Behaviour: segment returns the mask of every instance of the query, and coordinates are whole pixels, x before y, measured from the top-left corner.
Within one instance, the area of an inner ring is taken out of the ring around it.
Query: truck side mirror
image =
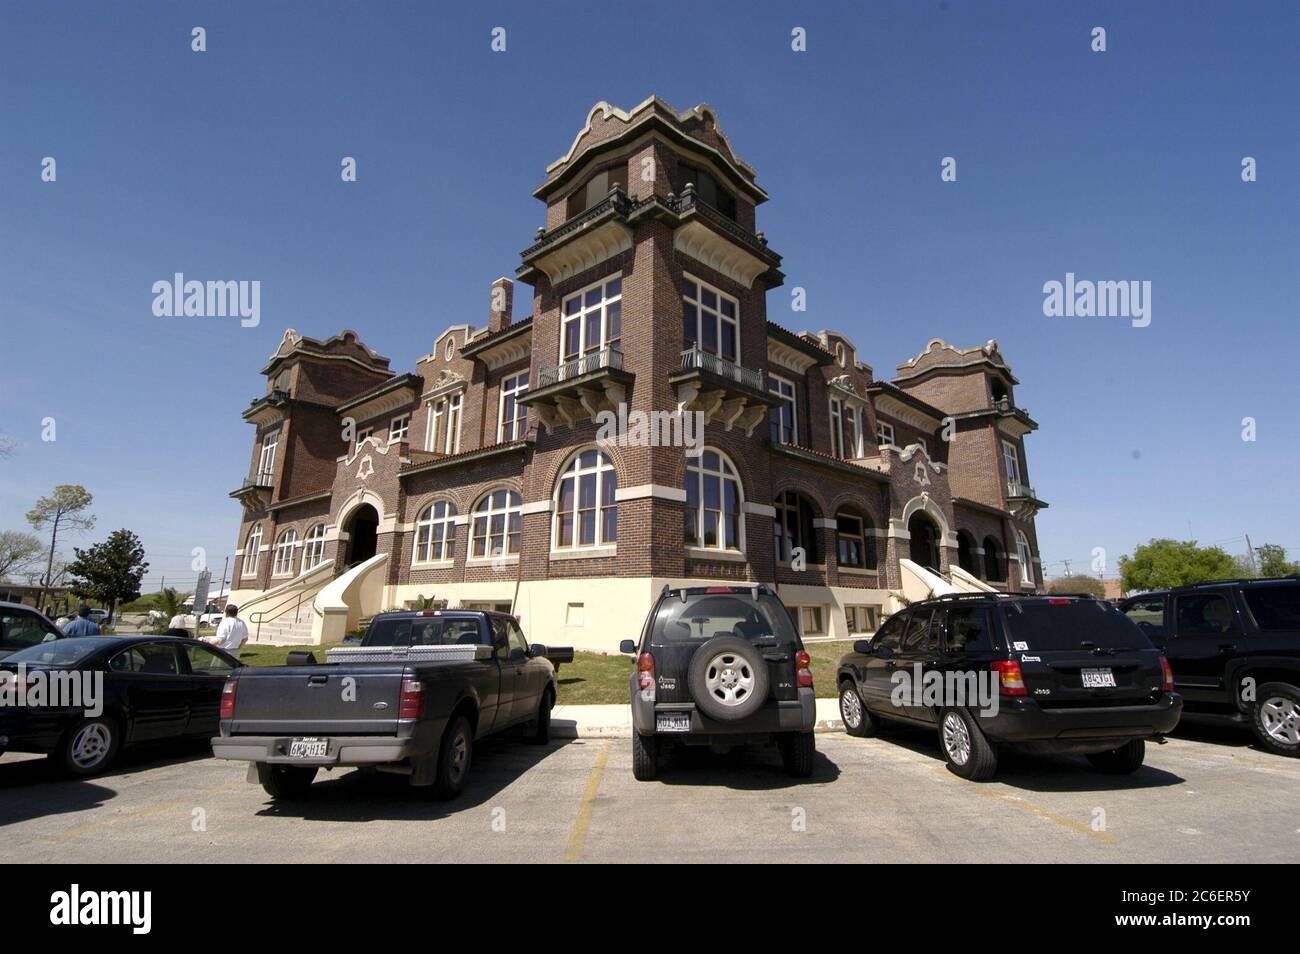
[[[635,654],[636,650],[636,643],[630,639],[625,639],[620,642],[619,647],[620,653],[629,654]]]
[[[530,647],[530,654],[534,657],[547,657],[547,648],[544,644],[534,643]]]
[[[883,660],[889,660],[895,655],[891,647],[887,645],[881,645],[874,647],[873,654],[877,657]]]
[[[853,643],[853,652],[858,654],[871,655],[872,652],[870,640],[858,640]]]

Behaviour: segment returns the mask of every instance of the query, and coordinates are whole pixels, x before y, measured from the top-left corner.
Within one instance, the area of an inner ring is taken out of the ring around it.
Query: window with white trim
[[[429,404],[429,410],[426,428],[425,450],[432,452],[437,450],[440,424],[445,410],[445,400],[440,399]]]
[[[273,569],[273,576],[293,576],[294,554],[297,542],[297,532],[291,528],[285,530],[281,535],[275,547]]]
[[[730,461],[718,451],[705,448],[700,454],[688,458],[686,481],[687,502],[685,526],[685,543],[690,546],[720,550],[743,551],[743,491],[735,470]]]
[[[1017,548],[1021,570],[1022,582],[1030,586],[1034,585],[1034,576],[1032,566],[1032,556],[1026,535],[1023,531],[1017,531]]]
[[[850,635],[873,634],[878,627],[879,607],[872,605],[847,605],[845,609],[847,627]]]
[[[484,496],[475,506],[472,513],[471,534],[471,559],[483,559],[517,555],[519,550],[522,498],[516,491],[499,489]]]
[[[367,426],[356,432],[356,447],[359,448],[363,442],[373,436],[373,426]]]
[[[860,569],[875,569],[877,564],[875,537],[870,522],[858,513],[843,511],[836,514],[837,550],[839,566]]]
[[[814,511],[809,500],[793,490],[786,490],[777,496],[774,502],[775,516],[773,521],[775,558],[779,562],[792,563],[795,549],[802,549],[808,564],[821,564],[816,531]]]
[[[682,285],[683,303],[683,329],[684,351],[696,348],[731,362],[737,362],[739,351],[739,308],[736,300],[715,288],[689,276],[684,276]]]
[[[1006,440],[1002,441],[1005,468],[1008,482],[1012,484],[1021,484],[1017,446]]]
[[[457,393],[447,398],[446,437],[444,444],[444,453],[450,455],[458,453],[463,400],[463,394]]]
[[[454,559],[456,509],[453,503],[446,501],[436,501],[425,507],[417,516],[413,556],[413,563],[426,563]]]
[[[388,444],[391,445],[406,440],[409,430],[410,418],[410,414],[404,414],[393,418],[390,422],[388,437]]]
[[[324,553],[326,530],[324,523],[318,523],[310,528],[304,539],[304,548],[302,570],[306,572],[320,565],[324,559]]]
[[[263,439],[259,457],[257,476],[269,482],[273,479],[275,460],[279,437],[279,431],[275,430],[265,435]]]
[[[895,437],[893,425],[882,421],[877,421],[877,429],[878,445],[883,446],[889,445],[891,446],[895,444]]]
[[[244,554],[243,575],[248,576],[256,575],[259,561],[261,544],[263,537],[262,527],[259,522],[252,528],[247,539]]]
[[[770,410],[770,435],[773,443],[798,445],[797,402],[795,385],[787,379],[774,375],[768,375],[767,390],[778,398],[778,404]]]
[[[554,500],[554,528],[552,546],[558,550],[576,550],[615,545],[617,539],[616,472],[609,458],[599,450],[591,449],[576,455],[561,473],[557,483]]]
[[[529,372],[525,371],[503,379],[500,386],[500,396],[499,419],[497,439],[498,443],[506,443],[521,439],[527,434],[527,408],[518,403],[518,399],[529,387]]]
[[[561,325],[561,362],[567,362],[608,348],[617,351],[621,350],[621,274],[564,298]]]
[[[426,449],[448,455],[458,453],[459,449],[461,414],[463,403],[463,393],[457,393],[446,397],[440,398],[431,404],[426,433]]]
[[[844,458],[844,402],[838,398],[830,398],[830,422],[831,456],[838,458]]]
[[[823,606],[817,605],[796,607],[802,636],[816,636],[825,634]]]

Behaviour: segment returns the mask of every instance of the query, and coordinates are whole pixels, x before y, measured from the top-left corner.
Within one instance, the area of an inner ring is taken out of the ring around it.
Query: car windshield
[[[1152,645],[1136,624],[1110,603],[1091,599],[1048,599],[1007,601],[1003,606],[1012,651],[1071,650],[1098,648],[1109,649],[1151,649]]]
[[[764,637],[774,637],[781,643],[798,641],[789,613],[774,596],[763,594],[756,599],[747,593],[698,593],[687,595],[684,600],[674,595],[661,603],[654,624],[651,640],[658,643],[703,640],[722,635],[737,636],[752,640]]]
[[[54,640],[26,648],[13,653],[4,658],[3,662],[6,666],[20,663],[59,666],[74,666],[107,644],[103,637],[71,637]]]
[[[472,645],[480,644],[479,618],[475,617],[440,617],[399,618],[377,619],[373,621],[361,645],[368,647],[383,646]]]

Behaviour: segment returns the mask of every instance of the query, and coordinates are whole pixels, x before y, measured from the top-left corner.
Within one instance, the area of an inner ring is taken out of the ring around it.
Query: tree
[[[8,578],[10,574],[22,575],[35,565],[42,553],[43,546],[39,538],[31,534],[19,531],[2,531],[0,535],[0,580]]]
[[[1170,539],[1155,539],[1137,547],[1132,556],[1122,556],[1119,561],[1123,592],[1138,592],[1235,577],[1239,571],[1234,557],[1217,547],[1198,547],[1195,541],[1177,541]]]
[[[44,608],[47,591],[52,584],[56,544],[60,530],[85,531],[94,527],[94,517],[85,513],[93,501],[93,497],[82,485],[56,485],[52,494],[38,500],[35,507],[27,514],[28,523],[38,532],[50,530],[50,545],[46,573],[41,582],[42,588],[37,606]]]
[[[1291,575],[1300,572],[1300,564],[1286,559],[1287,551],[1283,546],[1274,544],[1264,544],[1257,549],[1259,557],[1260,572],[1263,577],[1279,577]]]
[[[1063,593],[1074,594],[1085,593],[1102,600],[1105,596],[1105,584],[1097,578],[1086,576],[1068,576],[1055,579],[1049,582],[1047,588],[1049,593]]]
[[[75,558],[69,567],[71,591],[81,599],[92,599],[114,608],[119,601],[129,601],[139,597],[141,580],[149,565],[144,559],[144,549],[138,537],[129,530],[122,529],[112,532],[104,543],[94,545],[87,550],[74,548]]]

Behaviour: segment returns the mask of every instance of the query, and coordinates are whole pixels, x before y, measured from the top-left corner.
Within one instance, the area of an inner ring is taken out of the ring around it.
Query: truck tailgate
[[[346,666],[318,665],[242,670],[237,679],[234,714],[229,726],[232,735],[336,735],[397,734],[399,699],[405,668],[402,663],[357,663]]]

